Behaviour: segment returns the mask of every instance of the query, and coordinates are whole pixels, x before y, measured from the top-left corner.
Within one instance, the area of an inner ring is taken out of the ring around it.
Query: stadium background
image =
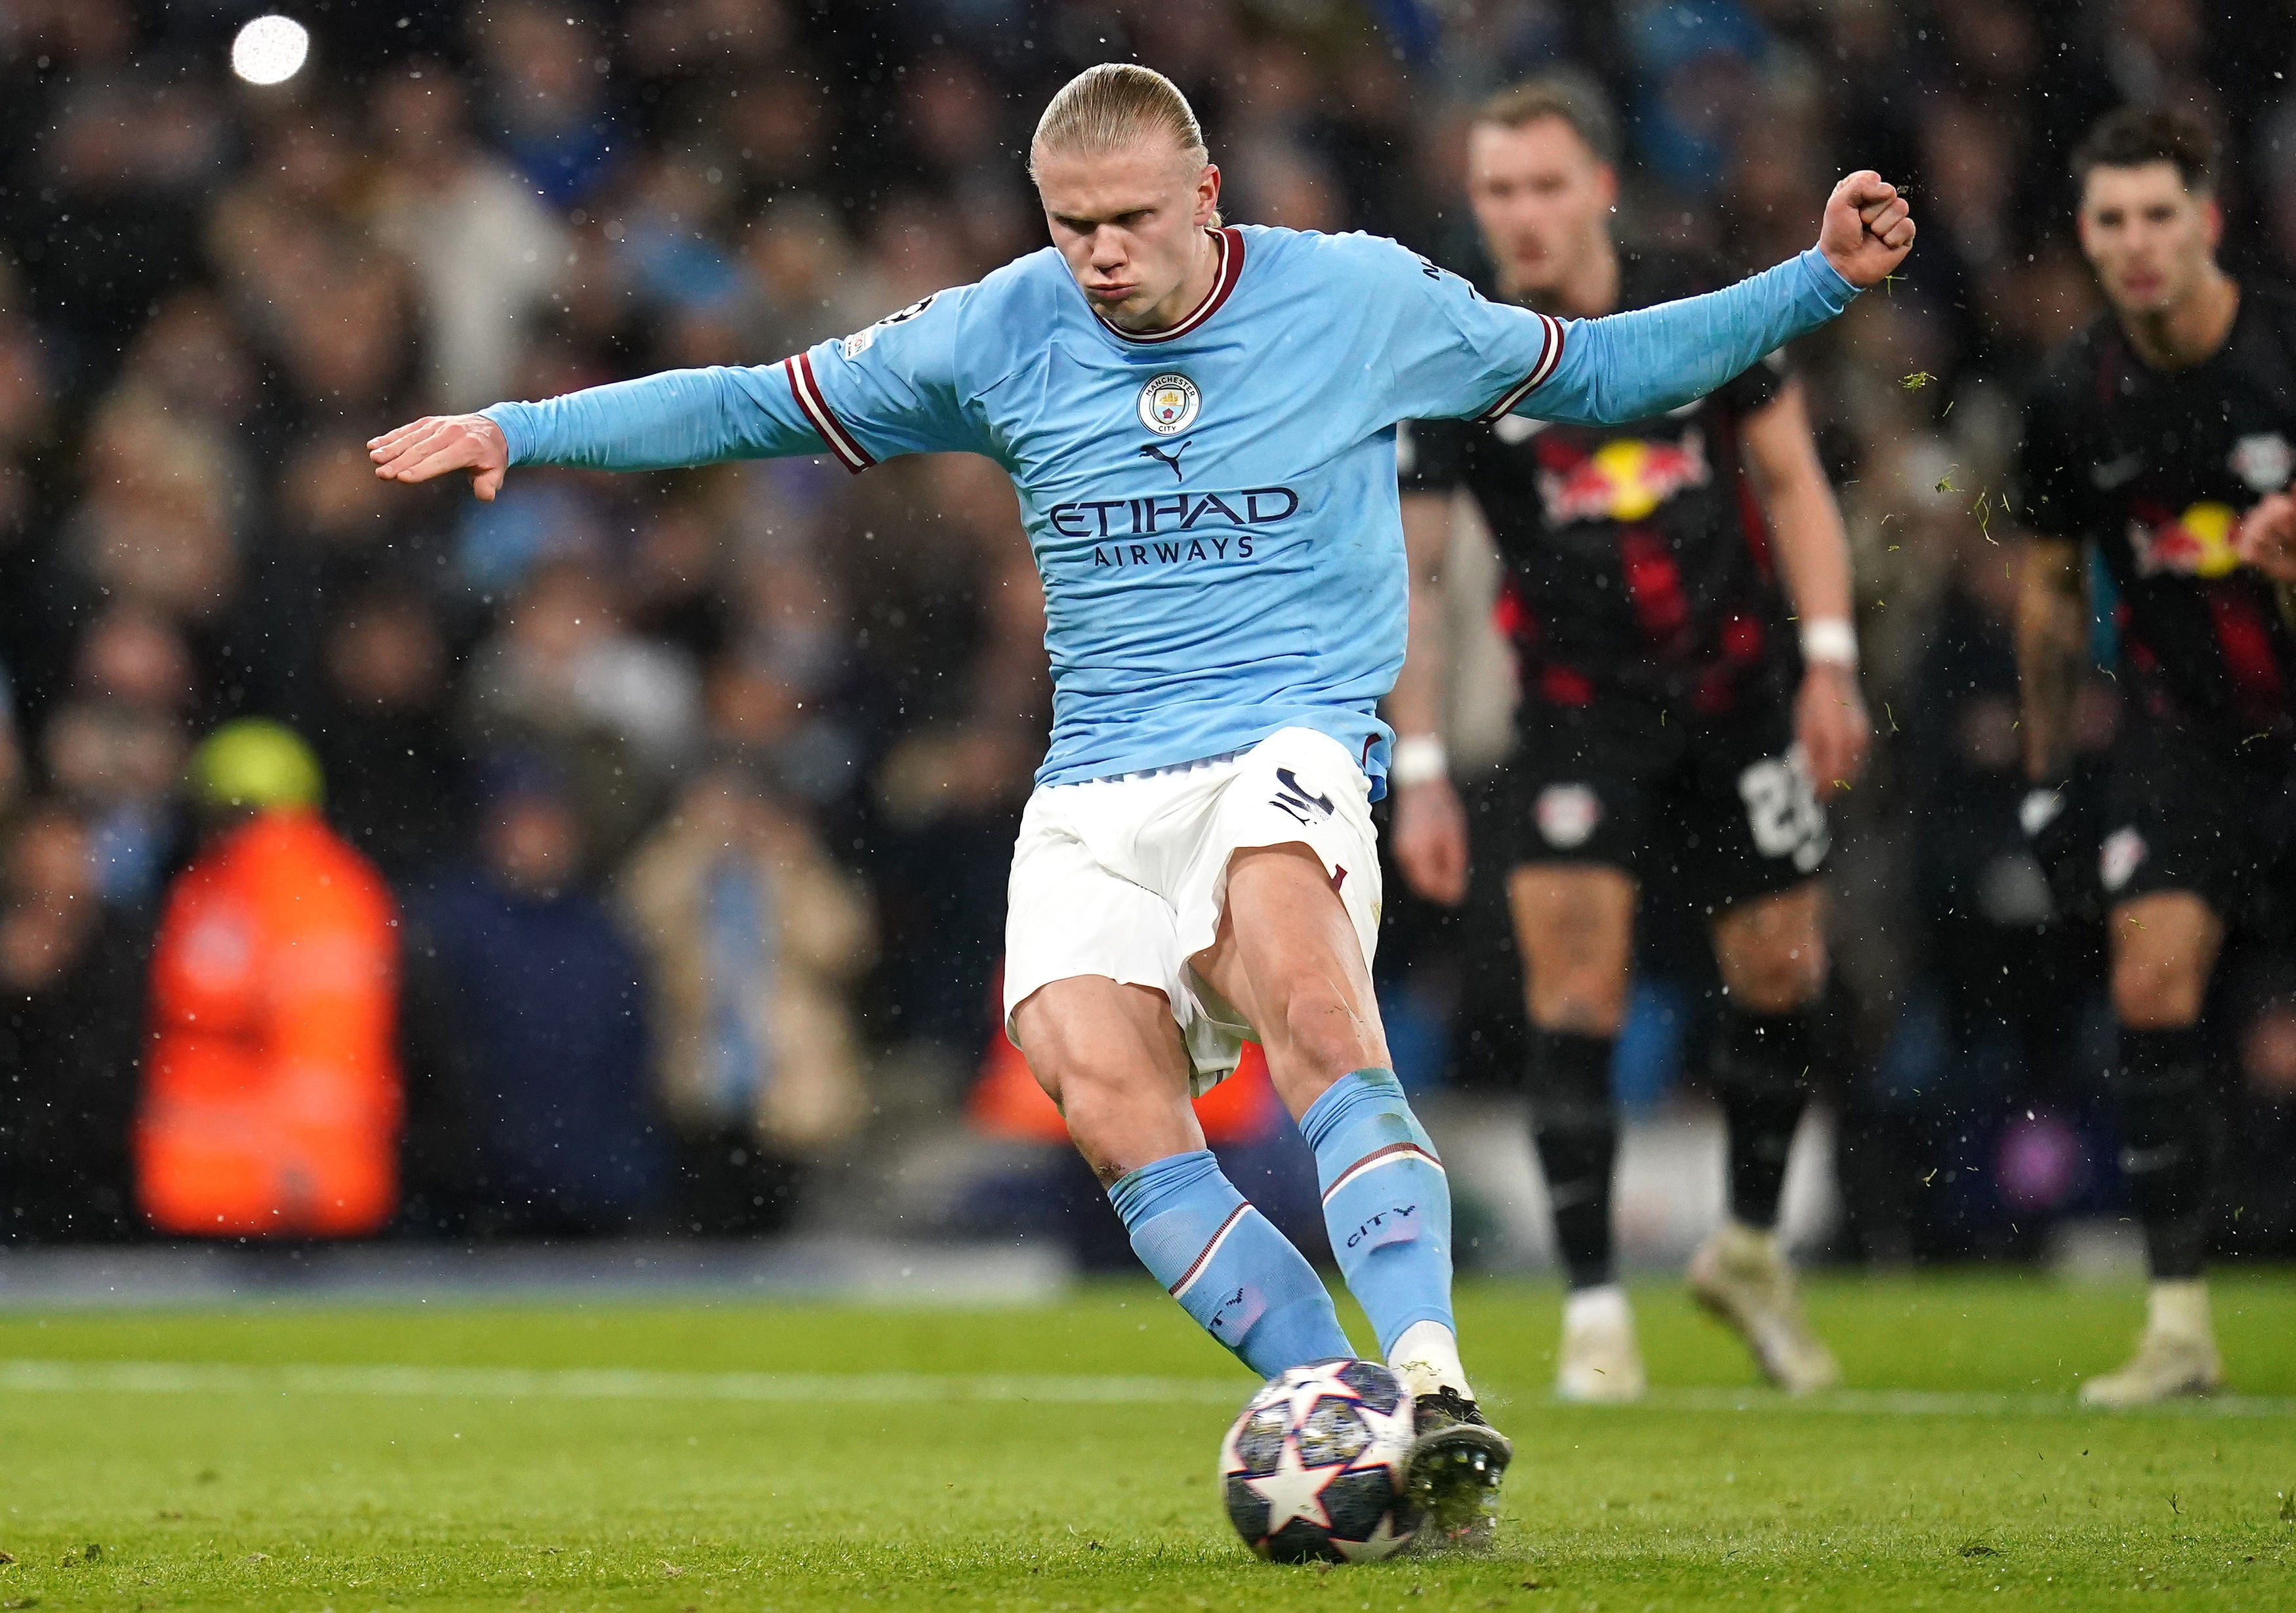
[[[1840,968],[1828,1069],[1842,1218],[1832,1251],[1870,1260],[2041,1254],[2054,1219],[2114,1213],[2093,936],[2045,923],[2041,882],[2017,840],[2010,528],[1998,505],[2017,391],[2036,355],[2094,309],[2066,223],[2064,154],[2093,117],[2128,99],[2199,103],[2227,135],[2228,261],[2243,275],[2296,269],[2296,116],[2278,5],[1805,3],[1545,4],[690,0],[575,6],[412,0],[295,8],[316,37],[311,67],[271,90],[233,81],[226,47],[251,4],[14,0],[0,10],[0,667],[4,667],[0,1184],[12,1243],[138,1237],[128,1156],[152,931],[168,881],[195,849],[179,785],[190,746],[231,716],[280,717],[319,750],[332,820],[392,881],[404,917],[406,1189],[393,1235],[412,1239],[855,1225],[884,1218],[886,1162],[972,1173],[932,1204],[947,1225],[1048,1230],[1097,1258],[1122,1253],[1087,1182],[972,1092],[988,1050],[1006,852],[1047,719],[1038,594],[1003,479],[980,460],[902,461],[859,479],[808,461],[622,479],[521,471],[499,504],[376,484],[362,444],[398,421],[685,364],[770,361],[1033,249],[1041,238],[1020,153],[1050,89],[1091,61],[1133,55],[1175,76],[1203,111],[1232,220],[1385,232],[1464,269],[1473,249],[1457,181],[1464,109],[1513,77],[1568,65],[1602,81],[1628,119],[1628,239],[1698,246],[1754,267],[1801,248],[1835,172],[1869,165],[1911,184],[1923,235],[1904,274],[1799,355],[1856,545],[1877,763],[1838,814]],[[1504,1097],[1516,1057],[1511,959],[1494,912],[1444,916],[1396,897],[1381,967],[1400,1065],[1421,1088]],[[2227,1250],[2284,1254],[2296,1245],[2296,1023],[2283,960],[2240,956],[2224,987]],[[1625,1086],[1644,1108],[1697,1083],[1704,963],[1685,915],[1652,911]],[[692,979],[735,953],[788,1042],[697,1068],[659,1055]],[[1460,705],[1470,770],[1494,760],[1503,679],[1486,658]],[[709,905],[712,839],[748,847],[764,903]],[[2082,708],[2092,750],[2113,720],[2102,679]],[[485,956],[493,995],[450,964]]]

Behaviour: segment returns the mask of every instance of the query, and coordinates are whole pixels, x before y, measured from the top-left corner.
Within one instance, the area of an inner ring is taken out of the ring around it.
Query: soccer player
[[[1857,777],[1869,734],[1857,681],[1846,537],[1813,445],[1800,390],[1775,351],[1701,400],[1589,422],[1548,423],[1520,416],[1417,422],[1407,427],[1403,514],[1413,572],[1411,651],[1386,708],[1398,735],[1390,769],[1398,865],[1422,895],[1455,903],[1465,889],[1466,832],[1440,748],[1441,575],[1455,487],[1475,495],[1506,562],[1508,612],[1521,672],[1519,749],[1504,775],[1501,849],[1526,978],[1532,1127],[1569,1280],[1555,1388],[1570,1401],[1638,1399],[1646,1380],[1613,1251],[1612,1177],[1619,1141],[1609,1072],[1628,998],[1636,904],[1644,881],[1678,888],[1703,907],[1725,990],[1716,1074],[1728,1132],[1728,1217],[1691,1263],[1693,1293],[1743,1336],[1766,1374],[1796,1393],[1832,1386],[1838,1369],[1804,1320],[1775,1231],[1788,1151],[1806,1100],[1813,1006],[1827,975],[1817,876],[1829,845],[1822,798]],[[1707,266],[1670,253],[1621,254],[1609,228],[1617,194],[1615,122],[1591,87],[1559,77],[1505,90],[1478,111],[1467,136],[1467,187],[1500,301],[1578,320],[1651,306],[1716,282]]]
[[[1022,821],[1009,884],[1006,1025],[1108,1191],[1144,1262],[1192,1316],[1261,1375],[1352,1352],[1313,1268],[1221,1175],[1189,1106],[1254,1037],[1315,1155],[1339,1265],[1416,1403],[1413,1480],[1439,1532],[1475,1526],[1511,1451],[1477,1410],[1454,1336],[1448,1192],[1439,1163],[1392,1072],[1370,980],[1380,883],[1368,806],[1382,790],[1390,732],[1374,712],[1402,659],[1406,587],[1393,459],[1398,420],[1528,409],[1562,419],[1639,418],[1697,398],[1792,336],[1825,322],[1901,259],[1914,235],[1906,201],[1871,172],[1836,185],[1816,248],[1723,293],[1578,324],[1482,300],[1467,284],[1384,240],[1225,226],[1197,119],[1169,80],[1138,66],[1108,64],[1066,85],[1042,114],[1029,156],[1054,246],[773,365],[684,371],[399,428],[372,445],[380,476],[410,482],[466,469],[487,498],[518,463],[644,470],[742,456],[829,453],[857,472],[893,454],[959,449],[988,455],[1011,474],[1044,583],[1056,707],[1050,748]]]
[[[2284,882],[2296,659],[2285,600],[2255,563],[2287,569],[2296,510],[2285,492],[2296,458],[2296,299],[2230,278],[2215,261],[2223,220],[2213,188],[2216,143],[2205,124],[2184,111],[2122,110],[2102,121],[2076,151],[2077,231],[2109,311],[2051,356],[2027,404],[2018,465],[2020,518],[2030,535],[2020,586],[2019,641],[2029,831],[2052,857],[2080,814],[2058,815],[2072,751],[2070,715],[2092,623],[2084,547],[2095,544],[2117,591],[2122,717],[2103,788],[2101,840],[2079,847],[2107,905],[2111,994],[2120,1044],[2110,1085],[2122,1139],[2122,1174],[2144,1229],[2152,1281],[2148,1320],[2132,1360],[2081,1387],[2086,1403],[2119,1406],[2214,1390],[2221,1380],[2203,1277],[2212,1116],[2201,1016],[2226,931],[2242,924],[2259,889]]]

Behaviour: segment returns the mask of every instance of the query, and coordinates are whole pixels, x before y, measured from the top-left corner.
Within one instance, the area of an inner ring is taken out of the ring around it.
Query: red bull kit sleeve
[[[1823,325],[1846,309],[1857,290],[1815,249],[1716,292],[1588,320],[1567,320],[1487,299],[1463,278],[1416,258],[1415,283],[1398,299],[1392,352],[1397,405],[1403,418],[1470,417],[1488,421],[1510,413],[1573,424],[1604,425],[1645,419],[1694,400],[1721,387],[1775,349]]]
[[[504,433],[510,465],[545,464],[611,471],[660,470],[728,460],[828,453],[855,473],[898,453],[988,449],[976,416],[964,406],[955,365],[964,306],[976,288],[965,287],[931,296],[851,336],[829,340],[773,364],[683,369],[589,389],[540,402],[503,402],[481,412]]]

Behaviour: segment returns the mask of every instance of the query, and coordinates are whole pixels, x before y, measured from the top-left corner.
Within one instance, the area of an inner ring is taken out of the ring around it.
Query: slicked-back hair
[[[1180,152],[1200,166],[1208,160],[1200,122],[1182,93],[1172,81],[1154,70],[1131,63],[1101,63],[1083,71],[1057,92],[1042,115],[1032,139],[1029,161],[1032,178],[1037,150],[1096,154],[1118,149],[1146,131],[1168,135]]]
[[[2077,146],[2070,166],[2077,193],[2084,192],[2088,176],[2097,168],[2137,168],[2164,161],[2175,167],[2185,189],[2193,195],[2213,196],[2221,147],[2212,127],[2202,117],[2187,109],[2133,107],[2119,109],[2098,122]]]
[[[1495,93],[1475,110],[1472,123],[1512,130],[1550,118],[1559,119],[1573,131],[1599,162],[1615,168],[1620,160],[1621,146],[1617,116],[1598,86],[1581,75],[1563,71],[1523,81]]]

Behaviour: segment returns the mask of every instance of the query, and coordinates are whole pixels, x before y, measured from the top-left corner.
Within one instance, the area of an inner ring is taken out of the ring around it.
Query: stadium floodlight
[[[231,52],[232,70],[242,79],[258,86],[277,85],[292,77],[304,66],[309,52],[309,34],[301,24],[284,15],[271,13],[252,19],[235,35]]]

